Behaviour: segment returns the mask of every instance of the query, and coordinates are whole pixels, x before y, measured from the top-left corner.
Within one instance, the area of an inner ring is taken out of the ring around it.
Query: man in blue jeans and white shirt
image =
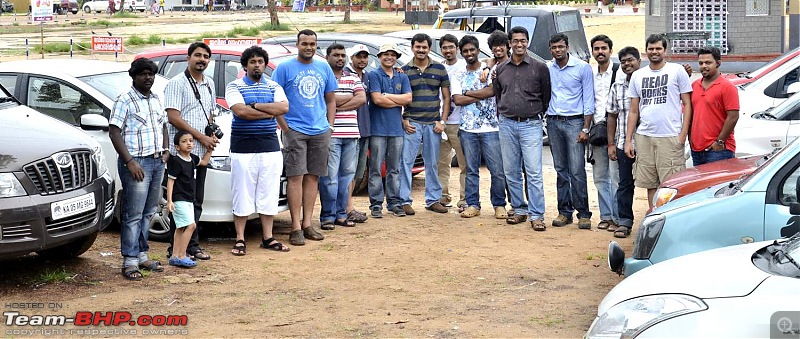
[[[591,68],[586,62],[570,56],[568,37],[560,32],[552,36],[549,41],[550,49],[553,59],[548,67],[552,84],[552,94],[547,114],[547,129],[551,151],[557,176],[557,199],[559,216],[551,222],[553,226],[560,227],[573,223],[573,211],[578,210],[578,228],[583,229],[591,229],[591,214],[588,204],[588,192],[585,167],[585,144],[588,139],[588,133],[595,111],[593,76]]]

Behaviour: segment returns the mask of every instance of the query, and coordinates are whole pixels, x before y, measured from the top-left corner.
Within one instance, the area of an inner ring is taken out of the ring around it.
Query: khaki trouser
[[[444,132],[447,136],[448,140],[442,140],[440,147],[438,162],[438,176],[442,189],[442,198],[446,197],[452,199],[449,193],[449,183],[451,163],[451,149],[455,149],[457,160],[460,168],[459,185],[459,202],[465,201],[466,162],[458,136],[459,124],[446,124]]]

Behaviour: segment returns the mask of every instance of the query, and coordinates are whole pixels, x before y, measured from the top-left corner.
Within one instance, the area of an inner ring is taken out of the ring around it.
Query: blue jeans
[[[140,165],[144,173],[144,179],[140,182],[135,180],[121,158],[118,161],[118,174],[122,184],[123,204],[121,208],[121,228],[120,232],[121,248],[121,253],[124,259],[123,266],[137,266],[140,258],[146,258],[146,253],[149,249],[148,238],[150,220],[157,210],[158,205],[162,197],[162,182],[165,170],[165,165],[161,158],[145,157],[134,157],[135,161]]]
[[[381,208],[384,200],[384,182],[381,174],[385,159],[386,172],[385,189],[387,207],[389,209],[401,205],[402,200],[399,194],[400,176],[400,160],[403,149],[403,137],[371,136],[369,144],[369,174],[368,189],[370,200],[370,208],[378,207]]]
[[[411,121],[410,124],[416,128],[415,133],[411,134],[405,133],[404,138],[402,157],[402,165],[400,171],[400,195],[403,205],[412,205],[411,192],[412,175],[411,171],[419,150],[422,143],[422,154],[425,165],[425,205],[430,206],[439,201],[442,196],[442,187],[438,178],[438,159],[441,140],[441,134],[433,131],[435,124],[423,124]]]
[[[465,195],[467,205],[476,207],[480,210],[479,177],[479,173],[482,157],[485,161],[486,165],[490,172],[491,178],[490,194],[491,202],[494,207],[506,207],[505,192],[505,188],[506,184],[501,156],[497,151],[500,146],[499,132],[472,133],[461,130],[458,133],[466,163]]]
[[[330,138],[327,170],[327,175],[319,178],[320,210],[320,220],[322,223],[334,221],[335,218],[341,220],[347,218],[346,209],[349,197],[349,185],[353,180],[356,169],[358,150],[358,138]]]
[[[367,152],[369,149],[369,137],[362,137],[358,139],[358,155],[356,169],[354,178],[358,178],[360,180],[364,175],[367,165]]]
[[[594,160],[593,169],[593,179],[597,190],[600,214],[601,221],[613,221],[617,224],[619,218],[616,197],[619,184],[619,171],[617,161],[610,161],[608,157],[608,146],[599,146],[589,145],[592,149],[592,159]],[[616,147],[612,149],[616,152]]]
[[[734,152],[726,149],[715,151],[714,150],[695,152],[697,151],[691,151],[692,160],[694,166],[698,166],[704,164],[722,160],[734,158],[735,156]]]
[[[571,219],[574,211],[578,210],[578,218],[591,218],[592,214],[589,210],[587,182],[585,166],[585,144],[576,141],[583,127],[583,118],[564,119],[553,116],[548,116],[547,127],[551,152],[557,176],[557,200],[559,214]]]
[[[633,166],[636,158],[628,158],[623,149],[617,148],[617,158],[619,178],[619,184],[616,195],[617,201],[618,218],[617,223],[621,226],[632,227],[634,218],[634,213],[632,208],[634,196],[634,189]]]
[[[499,134],[503,168],[510,195],[511,205],[517,215],[529,215],[529,221],[538,220],[543,220],[545,205],[543,186],[542,157],[543,136],[541,120],[531,120],[519,122],[500,116],[499,121]],[[523,191],[523,178],[522,174],[523,166],[527,177],[527,190],[530,204],[526,203]]]

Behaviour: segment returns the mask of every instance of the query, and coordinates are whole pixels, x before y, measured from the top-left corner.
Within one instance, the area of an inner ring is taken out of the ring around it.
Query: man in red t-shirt
[[[692,85],[692,92],[691,97],[693,110],[690,134],[691,153],[694,166],[735,157],[735,146],[734,129],[738,120],[739,110],[739,101],[737,88],[724,77],[720,76],[719,70],[721,54],[717,47],[702,47],[698,52],[698,63],[702,78],[695,81]]]

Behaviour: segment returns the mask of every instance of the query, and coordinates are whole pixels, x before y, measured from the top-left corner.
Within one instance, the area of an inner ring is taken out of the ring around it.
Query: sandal
[[[323,230],[335,230],[335,226],[334,221],[325,221],[324,223],[323,221],[320,227]]]
[[[212,257],[208,254],[207,254],[202,250],[198,249],[192,256],[197,259],[204,260],[210,260],[211,258]]]
[[[624,226],[618,226],[614,232],[614,237],[619,238],[626,238],[629,234],[630,236],[631,231],[628,227]]]
[[[302,230],[292,230],[290,234],[290,244],[296,246],[301,246],[305,245],[305,238]]]
[[[367,213],[360,212],[354,209],[350,211],[347,215],[348,215],[347,219],[353,222],[358,223],[362,223],[366,222],[368,218],[366,214]]]
[[[127,266],[122,268],[121,272],[124,278],[128,280],[135,281],[139,281],[143,279],[143,274],[138,270],[140,269],[136,266]]]
[[[324,240],[325,236],[317,231],[313,226],[309,226],[301,229],[305,238],[310,240],[319,241]]]
[[[512,225],[521,223],[527,220],[528,216],[523,214],[518,215],[514,214],[516,215],[510,215],[506,220],[507,223]]]
[[[608,229],[610,225],[610,222],[606,220],[601,220],[601,222],[597,225],[597,229]]]
[[[617,228],[620,227],[620,226],[614,223],[610,223],[607,229],[607,231],[612,232],[616,231]]]
[[[138,266],[141,270],[142,269],[154,272],[162,272],[164,271],[164,267],[162,265],[159,261],[151,260],[146,260],[148,261],[140,262]]]
[[[530,222],[531,224],[532,229],[535,231],[544,231],[546,230],[546,226],[543,221],[544,220],[534,220]]]
[[[238,239],[240,240],[236,240],[235,244],[232,249],[231,254],[237,256],[242,256],[246,255],[246,244],[244,240]]]
[[[185,257],[181,259],[173,257],[169,259],[169,264],[172,266],[180,267],[185,268],[193,268],[197,266],[196,262],[189,258],[190,257]]]
[[[343,219],[341,220],[335,220],[334,223],[336,225],[346,227],[353,227],[355,226],[355,222],[348,219]]]
[[[262,248],[275,251],[282,252],[286,252],[290,251],[290,248],[277,241],[275,238],[268,238],[270,239],[262,240],[260,247]]]

